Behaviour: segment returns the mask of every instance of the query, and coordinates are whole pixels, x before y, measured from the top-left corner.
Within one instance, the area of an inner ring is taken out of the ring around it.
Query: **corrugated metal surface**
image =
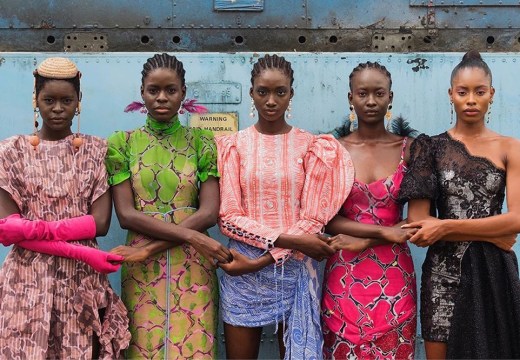
[[[365,51],[376,52],[455,51],[471,48],[493,51],[520,51],[520,2],[516,0],[486,1],[425,0],[359,1],[333,0],[153,0],[83,0],[60,1],[18,0],[2,0],[0,4],[0,51],[164,51],[294,51]],[[104,35],[103,48],[93,39]],[[74,42],[70,42],[70,36],[79,38]],[[406,45],[400,38],[406,34]],[[381,45],[381,34],[385,39]]]
[[[359,62],[378,61],[387,67],[392,74],[394,95],[393,110],[395,115],[401,114],[419,131],[433,134],[441,132],[449,127],[450,110],[447,92],[451,70],[460,61],[462,54],[417,53],[403,54],[384,53],[376,54],[352,53],[285,53],[286,57],[292,62],[295,73],[295,96],[293,100],[293,125],[315,132],[327,132],[346,120],[348,112],[347,96],[348,90],[348,77],[351,71]],[[53,54],[70,56],[78,65],[83,74],[82,81],[83,102],[82,121],[82,131],[105,137],[115,130],[136,128],[144,122],[141,114],[124,114],[123,109],[129,103],[140,98],[141,66],[152,53],[90,54]],[[259,54],[253,53],[224,54],[220,53],[184,53],[179,55],[187,70],[186,77],[189,92],[202,91],[205,83],[211,91],[206,94],[209,109],[213,112],[238,112],[240,128],[245,128],[255,121],[248,117],[250,104],[248,92],[250,87],[250,71]],[[0,139],[19,133],[29,133],[32,128],[31,98],[33,82],[32,72],[36,64],[50,54],[0,53],[0,106],[2,110]],[[518,86],[520,82],[520,55],[507,53],[482,54],[492,70],[496,92],[489,126],[496,131],[520,138],[520,122],[516,121],[520,110]],[[115,216],[110,231],[106,238],[99,239],[102,248],[109,249],[124,242],[124,232],[120,229]],[[264,337],[262,356],[266,358],[277,356],[275,336],[269,328]],[[419,276],[425,251],[412,246],[416,270]],[[109,276],[116,290],[120,287],[119,273]],[[7,249],[0,248],[0,260],[7,254]],[[211,234],[223,241],[217,230],[213,229]],[[520,256],[520,248],[517,244],[515,250]]]

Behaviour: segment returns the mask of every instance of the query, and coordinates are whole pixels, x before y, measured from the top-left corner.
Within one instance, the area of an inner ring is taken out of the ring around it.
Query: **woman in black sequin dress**
[[[491,71],[478,52],[470,50],[453,70],[449,95],[457,117],[455,126],[443,134],[431,137],[420,135],[411,147],[412,159],[401,188],[400,200],[409,201],[408,226],[421,228],[409,241],[420,247],[429,247],[423,267],[421,290],[421,322],[427,358],[520,358],[520,285],[517,260],[512,248],[520,228],[520,144],[518,140],[495,133],[486,127],[486,115],[494,95]],[[500,213],[507,188],[507,214]],[[430,216],[431,211],[436,210],[437,218]]]

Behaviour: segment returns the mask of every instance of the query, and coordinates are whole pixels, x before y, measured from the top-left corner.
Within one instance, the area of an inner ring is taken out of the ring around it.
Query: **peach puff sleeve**
[[[323,228],[338,212],[350,193],[354,180],[354,167],[349,152],[331,135],[317,135],[304,159],[305,175],[305,181],[301,197],[301,206],[299,220],[286,232],[291,235],[314,234],[321,232]]]

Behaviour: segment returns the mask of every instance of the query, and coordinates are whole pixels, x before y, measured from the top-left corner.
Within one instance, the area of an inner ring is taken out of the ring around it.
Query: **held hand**
[[[234,259],[229,249],[217,241],[203,234],[194,230],[192,235],[188,241],[190,245],[194,247],[196,251],[213,264],[226,264]]]
[[[350,236],[344,234],[340,234],[330,238],[331,240],[330,245],[335,251],[341,250],[345,250],[355,252],[361,252],[369,247],[369,240]]]
[[[233,249],[230,250],[233,257],[233,261],[226,263],[218,263],[219,267],[223,269],[226,273],[232,276],[238,276],[254,272],[259,270],[264,266],[260,266],[258,259],[252,259],[240,253]],[[268,253],[267,256],[271,256]]]
[[[429,219],[425,220],[418,221],[403,225],[401,228],[404,229],[418,228],[417,232],[409,239],[410,242],[415,244],[416,246],[423,247],[430,246],[447,235],[443,227],[444,221],[439,219]]]
[[[149,256],[148,252],[145,248],[141,247],[137,247],[125,246],[122,245],[110,250],[110,253],[124,257],[124,262],[142,262],[146,260]]]
[[[298,245],[295,249],[316,260],[320,261],[333,255],[336,251],[329,244],[331,240],[327,237],[323,235],[313,234],[303,234],[298,236]]]
[[[416,234],[419,228],[413,228],[391,227],[385,227],[383,230],[383,239],[390,242],[395,243],[402,244],[409,240],[414,234]]]

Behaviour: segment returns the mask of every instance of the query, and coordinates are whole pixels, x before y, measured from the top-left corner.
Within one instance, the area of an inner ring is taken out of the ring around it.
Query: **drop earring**
[[[385,116],[387,120],[387,124],[386,129],[389,130],[390,128],[392,114],[391,110],[392,108],[392,104],[389,104],[388,107],[387,111],[385,115]]]
[[[291,118],[292,120],[292,112],[291,114],[292,108],[292,99],[290,99],[286,114],[286,118],[290,120]]]
[[[489,124],[490,120],[491,108],[491,104],[492,106],[493,102],[491,99],[489,105],[488,109],[486,123]]]
[[[355,128],[354,124],[356,120],[356,114],[354,110],[354,106],[352,105],[350,105],[350,112],[349,116],[350,126],[350,132],[352,132],[356,129]]]
[[[36,94],[34,89],[33,94],[32,102],[33,108],[33,125],[34,129],[33,133],[34,134],[29,137],[29,142],[31,146],[32,146],[35,151],[40,142],[40,140],[37,134],[39,125],[38,123],[39,111],[37,107]]]
[[[255,118],[255,110],[254,101],[252,97],[251,99],[251,109],[249,114],[250,118]]]
[[[454,102],[450,101],[450,125],[454,124],[453,123],[453,116],[454,112],[453,107],[453,103]]]
[[[77,131],[73,138],[72,143],[75,152],[77,152],[83,143],[83,140],[80,135],[80,124],[81,104],[81,100],[80,102],[79,100],[77,109],[75,115],[77,115]]]

